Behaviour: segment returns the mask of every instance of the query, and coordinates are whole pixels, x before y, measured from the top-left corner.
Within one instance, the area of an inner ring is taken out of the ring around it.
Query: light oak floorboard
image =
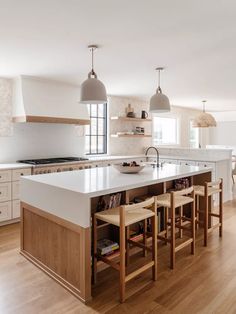
[[[119,281],[118,272],[110,268],[98,273],[97,283],[92,289],[93,299],[89,304],[85,305],[23,257],[19,253],[19,241],[20,229],[19,224],[5,226],[0,228],[0,314],[7,314],[32,314],[36,313],[51,314],[64,314],[123,313],[141,313],[175,313],[188,314],[201,313],[205,314],[212,313],[236,313],[236,194],[235,200],[224,205],[224,224],[223,239],[219,238],[217,229],[210,234],[207,248],[203,247],[203,229],[198,229],[197,234],[196,252],[195,256],[190,255],[189,246],[176,254],[176,270],[169,270],[169,246],[160,244],[158,252],[158,277],[156,282],[152,281],[151,270],[142,274],[127,284],[127,299],[124,304],[119,304]],[[142,250],[130,259],[131,270],[145,259],[142,255]]]

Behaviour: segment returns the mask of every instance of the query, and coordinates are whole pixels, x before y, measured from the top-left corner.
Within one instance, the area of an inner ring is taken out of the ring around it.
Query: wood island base
[[[90,232],[90,228],[83,228],[79,226],[53,215],[45,212],[21,201],[21,249],[20,253],[34,264],[67,289],[74,295],[84,302],[91,300],[91,284],[90,249],[91,245]]]

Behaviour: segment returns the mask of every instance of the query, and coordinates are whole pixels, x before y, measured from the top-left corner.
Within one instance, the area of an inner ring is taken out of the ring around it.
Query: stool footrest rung
[[[120,265],[117,263],[113,261],[112,261],[105,257],[100,255],[96,254],[97,258],[104,262],[105,263],[109,265],[115,269],[119,271],[120,271]]]
[[[187,240],[179,245],[175,247],[175,252],[178,252],[180,250],[193,242],[193,238],[191,238]]]
[[[209,228],[208,229],[208,233],[212,232],[213,230],[219,227],[221,227],[221,223],[218,223],[214,225]]]
[[[218,214],[209,212],[209,216],[216,217],[216,218],[220,218],[220,215]]]
[[[158,235],[157,234],[157,239],[161,240],[165,242],[170,243],[171,241],[171,240],[162,236]]]
[[[126,240],[129,241],[127,242],[133,245],[141,248],[151,252],[152,250],[152,248],[146,246],[142,243],[134,241],[130,239]]]
[[[125,282],[128,282],[129,281],[143,272],[147,270],[153,266],[154,266],[154,261],[152,261],[148,263],[143,266],[137,270],[136,270],[129,274],[125,277]]]
[[[191,229],[189,227],[178,224],[175,224],[175,227],[183,230],[191,231]]]
[[[204,221],[196,220],[196,224],[200,224],[204,225],[206,223]]]

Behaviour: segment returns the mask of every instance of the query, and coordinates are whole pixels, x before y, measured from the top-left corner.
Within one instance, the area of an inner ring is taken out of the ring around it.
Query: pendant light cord
[[[94,70],[94,50],[98,47],[92,46],[90,48],[89,46],[91,53],[91,64],[92,68],[88,76],[89,78],[94,77],[92,78],[97,78],[97,76]]]
[[[91,49],[92,55],[92,72],[94,72],[94,48]]]
[[[161,80],[161,70],[163,70],[163,68],[156,68],[156,69],[158,72],[158,84],[157,93],[162,93],[161,86],[160,88]]]
[[[204,100],[202,101],[203,105],[203,111],[205,114],[205,106],[206,100]]]

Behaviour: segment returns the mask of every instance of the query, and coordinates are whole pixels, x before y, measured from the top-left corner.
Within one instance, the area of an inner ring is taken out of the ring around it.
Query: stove
[[[69,171],[77,170],[82,169],[91,168],[91,165],[86,164],[87,158],[79,157],[60,157],[56,158],[36,159],[20,160],[17,162],[29,164],[33,166],[34,166],[32,170],[32,174],[40,174],[56,172]]]
[[[51,164],[64,163],[80,161],[85,161],[89,160],[87,158],[79,157],[57,157],[59,158],[55,158],[37,159],[20,160],[17,162],[24,163],[34,165],[44,165]]]

